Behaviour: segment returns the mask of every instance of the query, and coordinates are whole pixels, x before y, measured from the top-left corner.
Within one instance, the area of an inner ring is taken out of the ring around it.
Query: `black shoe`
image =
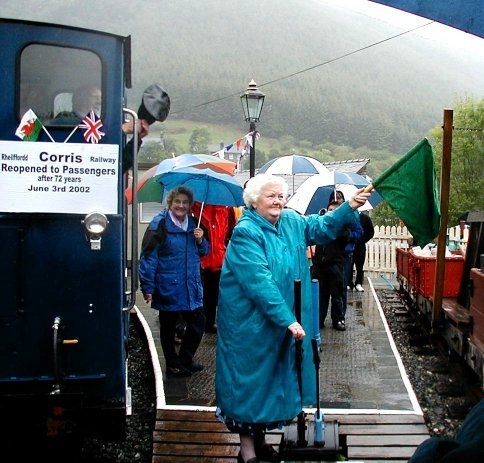
[[[212,325],[205,328],[205,332],[210,333],[217,333],[217,325],[215,324]]]
[[[344,321],[338,321],[337,323],[333,324],[333,328],[339,331],[345,331],[346,329]]]
[[[199,363],[193,362],[190,366],[186,366],[186,364],[183,368],[187,369],[189,372],[193,373],[201,371],[204,369],[204,365],[203,365]]]
[[[182,366],[177,366],[175,367],[168,367],[166,368],[166,372],[167,376],[176,377],[190,377],[193,373],[188,369]]]
[[[256,454],[257,458],[263,461],[274,462],[279,462],[281,461],[280,457],[278,453],[271,445],[266,443],[267,444],[264,444],[260,447],[255,449]]]
[[[183,339],[185,335],[186,329],[186,323],[179,323],[176,325],[175,332],[176,336],[180,339]]]
[[[259,462],[258,458],[255,457],[250,459],[245,462],[242,456],[241,455],[240,450],[237,457],[237,463],[259,463]]]

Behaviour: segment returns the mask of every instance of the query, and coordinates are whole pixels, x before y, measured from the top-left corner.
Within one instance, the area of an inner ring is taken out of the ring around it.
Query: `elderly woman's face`
[[[174,214],[177,219],[181,221],[185,219],[188,214],[190,210],[190,201],[188,196],[184,194],[177,194],[173,199],[172,203],[170,207],[170,211]]]
[[[268,183],[261,191],[261,193],[258,199],[253,205],[254,209],[263,217],[274,225],[277,221],[286,202],[286,197],[281,186],[274,183]]]

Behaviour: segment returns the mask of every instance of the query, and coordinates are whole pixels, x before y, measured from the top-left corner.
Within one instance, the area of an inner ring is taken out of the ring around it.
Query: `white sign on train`
[[[119,145],[101,144],[32,142],[16,141],[0,141],[0,212],[33,213],[31,212],[50,213],[85,214],[95,211],[111,214],[118,213],[118,165]]]

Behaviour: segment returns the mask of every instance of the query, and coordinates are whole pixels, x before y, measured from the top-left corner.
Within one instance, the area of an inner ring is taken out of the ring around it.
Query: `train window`
[[[41,44],[32,44],[24,48],[20,57],[20,75],[18,117],[20,118],[28,109],[32,109],[45,125],[76,125],[91,109],[100,116],[102,107],[102,65],[99,56],[92,52],[86,50]]]

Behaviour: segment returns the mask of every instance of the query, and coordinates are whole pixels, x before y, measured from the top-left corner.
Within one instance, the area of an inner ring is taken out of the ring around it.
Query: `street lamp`
[[[255,155],[256,129],[255,122],[259,121],[260,116],[264,102],[265,94],[258,89],[256,83],[252,78],[245,93],[240,96],[244,112],[245,120],[250,122],[250,131],[252,135],[252,144],[250,148],[250,177],[252,178],[255,174]]]

